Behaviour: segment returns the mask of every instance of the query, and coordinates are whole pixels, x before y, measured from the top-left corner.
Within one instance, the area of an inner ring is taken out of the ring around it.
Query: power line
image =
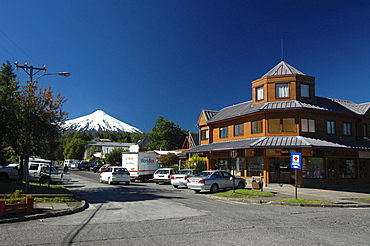
[[[0,29],[0,32],[14,45],[23,53],[31,60],[35,63],[38,64],[38,62],[37,62],[33,59],[21,48],[11,39]]]

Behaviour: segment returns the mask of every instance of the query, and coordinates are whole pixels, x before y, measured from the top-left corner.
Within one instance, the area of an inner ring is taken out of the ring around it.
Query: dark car
[[[87,161],[82,161],[78,164],[78,168],[81,172],[83,170],[87,170],[89,171],[91,166],[92,166],[95,164]]]
[[[95,165],[90,167],[90,171],[93,171],[95,173],[99,172],[100,167],[104,166],[102,165],[104,164],[95,164]]]

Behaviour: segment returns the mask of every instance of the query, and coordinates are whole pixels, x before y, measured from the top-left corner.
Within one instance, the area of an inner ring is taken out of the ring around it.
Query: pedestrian
[[[280,181],[280,164],[278,164],[280,163],[276,164],[275,169],[275,182],[279,183]]]
[[[63,171],[65,172],[63,173],[67,173],[68,171],[68,167],[67,163],[64,167]]]

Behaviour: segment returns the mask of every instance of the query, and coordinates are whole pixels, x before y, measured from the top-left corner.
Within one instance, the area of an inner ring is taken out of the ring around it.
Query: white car
[[[102,183],[106,182],[109,184],[124,182],[126,185],[130,184],[130,175],[127,169],[122,167],[114,166],[110,166],[104,171],[100,174],[100,182]]]
[[[187,179],[199,173],[199,171],[194,169],[182,169],[177,172],[177,174],[171,175],[171,185],[175,186],[173,187],[176,188],[183,187],[187,187]]]
[[[239,177],[235,177],[228,172],[221,170],[212,170],[210,171],[203,171],[193,177],[187,178],[188,182],[187,187],[193,190],[197,193],[201,191],[208,191],[212,193],[216,193],[220,189],[231,189],[234,187],[237,189],[244,189],[246,184],[244,178]]]
[[[159,168],[161,169],[157,169],[156,171],[153,175],[153,180],[156,184],[163,183],[170,183],[171,181],[171,175],[173,175],[177,173],[177,170],[173,168]]]

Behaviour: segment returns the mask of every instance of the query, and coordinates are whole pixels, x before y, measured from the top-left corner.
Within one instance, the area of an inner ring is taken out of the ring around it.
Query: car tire
[[[157,184],[159,184],[159,182],[154,182]]]
[[[178,188],[178,185],[173,185],[174,188]]]
[[[236,188],[239,189],[244,189],[245,187],[245,183],[242,181],[240,181],[237,186]]]
[[[129,185],[130,183],[130,181],[125,182],[126,185]]]
[[[210,189],[210,192],[213,193],[217,193],[218,191],[218,185],[217,184],[213,184]]]
[[[195,193],[200,193],[200,190],[194,190]]]

